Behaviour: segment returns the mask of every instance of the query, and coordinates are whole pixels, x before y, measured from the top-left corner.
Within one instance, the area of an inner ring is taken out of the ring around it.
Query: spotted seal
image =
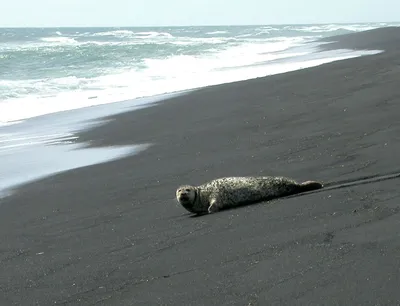
[[[315,181],[307,181],[299,183],[292,179],[284,177],[263,176],[261,177],[225,177],[212,180],[199,186],[184,185],[179,187],[176,191],[176,199],[185,209],[194,214],[199,214],[214,213],[223,209],[270,200],[276,198],[319,189],[323,187],[322,183]]]

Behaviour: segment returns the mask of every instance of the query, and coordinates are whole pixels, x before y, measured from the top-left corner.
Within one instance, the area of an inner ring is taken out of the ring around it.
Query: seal
[[[260,177],[225,177],[212,180],[199,186],[184,185],[179,187],[176,191],[176,200],[188,211],[195,214],[201,214],[214,213],[224,209],[230,208],[242,205],[246,205],[268,200],[323,188],[323,184],[316,181],[307,181],[299,183],[292,179],[284,177],[264,176]]]

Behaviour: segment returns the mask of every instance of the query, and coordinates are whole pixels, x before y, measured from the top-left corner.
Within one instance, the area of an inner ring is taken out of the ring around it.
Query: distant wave
[[[150,38],[158,37],[169,38],[173,38],[174,36],[169,33],[163,32],[137,32],[139,33],[135,33],[137,37]]]
[[[363,24],[345,25],[333,24],[329,24],[327,25],[323,25],[301,26],[289,26],[284,28],[296,31],[305,32],[318,33],[333,32],[342,30],[351,32],[355,32],[369,30],[376,28],[381,25],[367,25]]]
[[[227,31],[213,31],[205,33],[207,35],[211,35],[226,34],[230,32]]]
[[[79,43],[73,38],[67,37],[58,36],[60,37],[45,37],[40,39],[41,41],[58,44],[75,44]]]
[[[130,37],[135,34],[133,33],[135,32],[128,30],[117,30],[113,31],[108,31],[95,33],[90,36],[109,36],[126,37]]]
[[[74,38],[64,37],[51,37],[41,38],[39,42],[31,42],[23,45],[15,44],[0,44],[0,51],[21,51],[43,49],[48,49],[47,52],[59,51],[53,48],[56,47],[71,46],[75,47],[95,45],[96,46],[131,46],[154,45],[163,45],[167,44],[181,46],[190,46],[206,44],[222,44],[231,41],[237,40],[237,38],[231,37],[215,37],[197,38],[185,37],[177,39],[163,40],[156,39],[161,36],[140,36],[132,37],[128,40],[118,41],[100,41],[92,40],[78,41]],[[0,54],[0,59],[9,57],[9,55]]]
[[[179,46],[199,46],[203,44],[221,44],[243,40],[243,42],[248,41],[254,41],[277,37],[298,36],[302,36],[314,34],[314,39],[337,32],[342,33],[353,32],[367,30],[390,24],[378,23],[380,24],[360,24],[342,25],[336,24],[316,25],[271,26],[260,26],[252,28],[247,28],[241,31],[225,30],[205,31],[202,36],[199,36],[200,30],[188,29],[180,29],[173,32],[171,30],[165,31],[140,31],[128,29],[120,29],[96,32],[92,31],[77,32],[57,31],[50,32],[51,36],[40,37],[36,40],[30,40],[23,44],[13,42],[11,43],[0,43],[0,59],[9,58],[9,55],[1,54],[1,51],[20,51],[42,49],[48,48],[47,52],[58,51],[52,48],[67,46],[65,47],[104,46],[139,46],[148,44],[161,45],[169,44]],[[190,36],[195,32],[196,36]]]
[[[137,32],[129,30],[117,30],[113,31],[109,31],[96,33],[92,34],[93,37],[100,36],[112,36],[122,38],[152,38],[157,37],[170,38],[174,38],[172,37],[174,36],[169,33],[165,32],[155,32],[151,31],[147,32]]]

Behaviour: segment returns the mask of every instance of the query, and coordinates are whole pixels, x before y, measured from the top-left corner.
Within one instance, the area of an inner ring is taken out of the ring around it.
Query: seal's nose
[[[178,197],[183,200],[187,200],[188,198],[187,194],[182,194]]]

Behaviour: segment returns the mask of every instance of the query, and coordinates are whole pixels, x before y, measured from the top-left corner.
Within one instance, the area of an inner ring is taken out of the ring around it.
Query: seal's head
[[[197,196],[197,191],[195,187],[188,185],[183,185],[185,186],[180,186],[176,191],[176,198],[179,203],[185,208],[189,210],[194,204],[196,200]]]

